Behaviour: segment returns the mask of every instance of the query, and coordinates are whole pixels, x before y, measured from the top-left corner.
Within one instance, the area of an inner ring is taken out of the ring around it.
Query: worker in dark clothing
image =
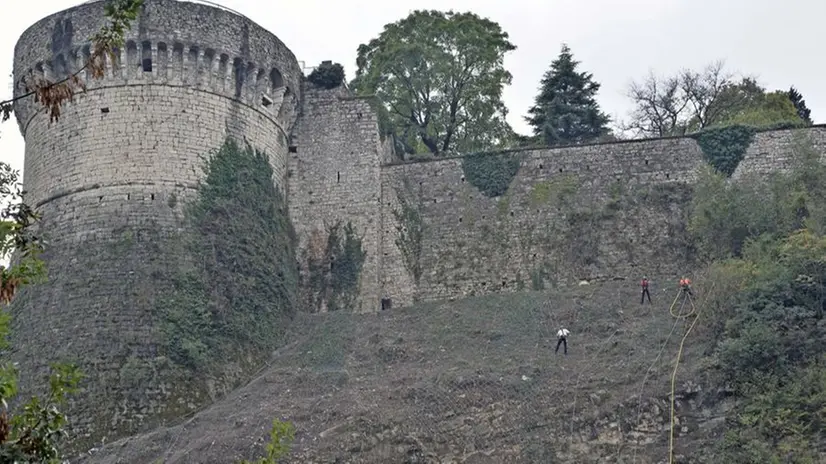
[[[643,276],[641,283],[642,292],[641,297],[641,304],[644,304],[645,299],[646,295],[648,298],[649,304],[652,304],[650,295],[649,290],[649,281],[647,278],[647,276]]]
[[[564,354],[567,355],[567,337],[570,333],[566,328],[562,328],[557,332],[558,340],[558,344],[557,342],[555,353],[557,353],[561,344],[564,348]]]

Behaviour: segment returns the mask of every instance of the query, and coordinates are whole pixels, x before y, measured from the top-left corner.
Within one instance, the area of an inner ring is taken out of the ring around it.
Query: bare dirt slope
[[[274,354],[271,365],[259,378],[181,424],[115,442],[90,452],[79,461],[87,463],[230,463],[261,456],[273,417],[294,422],[298,432],[290,463],[405,463],[450,462],[483,463],[623,462],[656,463],[668,456],[670,374],[680,341],[689,321],[673,319],[667,312],[676,292],[673,279],[654,283],[654,306],[640,305],[636,282],[608,282],[555,291],[496,295],[392,310],[376,315],[327,314],[303,317],[297,321],[288,344]],[[678,382],[678,425],[675,440],[679,454],[695,456],[713,440],[721,418],[715,397],[700,386],[693,372],[706,347],[700,330],[688,340]],[[554,355],[555,333],[561,323],[571,330],[569,356]]]

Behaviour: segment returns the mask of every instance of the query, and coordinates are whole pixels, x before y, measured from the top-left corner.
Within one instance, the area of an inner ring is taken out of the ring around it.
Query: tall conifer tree
[[[535,137],[550,145],[576,144],[592,141],[611,132],[607,127],[610,118],[602,112],[594,97],[601,86],[598,82],[594,81],[591,73],[577,71],[579,62],[574,60],[569,47],[563,43],[560,55],[553,62],[541,81],[540,91],[535,100],[535,105],[530,108],[526,120],[532,126]]]
[[[795,107],[797,111],[799,117],[809,125],[813,124],[811,117],[811,112],[802,96],[794,87],[791,87],[787,94],[789,98]]]

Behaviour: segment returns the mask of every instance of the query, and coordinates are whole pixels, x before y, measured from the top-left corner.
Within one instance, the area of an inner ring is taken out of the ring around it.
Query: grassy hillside
[[[298,430],[291,462],[415,463],[420,462],[657,462],[667,456],[670,376],[680,339],[691,319],[676,319],[669,315],[676,279],[655,279],[653,305],[640,305],[636,282],[616,281],[573,288],[554,293],[527,293],[483,297],[395,310],[376,315],[328,314],[302,317],[289,343],[275,354],[268,369],[253,382],[184,423],[110,445],[82,461],[90,463],[144,463],[162,459],[164,463],[226,462],[260,455],[273,417],[292,421]],[[719,412],[700,404],[703,395],[683,391],[702,380],[693,374],[705,355],[702,330],[688,342],[678,380],[680,420],[676,443],[679,452],[692,454],[715,438],[712,427]],[[561,323],[572,331],[568,356],[554,355],[555,332]],[[697,296],[702,302],[704,286],[700,283]]]

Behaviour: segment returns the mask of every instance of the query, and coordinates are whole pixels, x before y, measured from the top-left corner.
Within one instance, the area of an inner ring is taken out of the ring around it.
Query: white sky
[[[651,68],[659,74],[673,73],[683,67],[699,68],[716,59],[726,59],[727,69],[757,76],[761,84],[772,90],[795,86],[803,94],[815,122],[826,122],[826,62],[823,58],[822,46],[826,41],[826,30],[822,24],[826,14],[826,0],[594,0],[410,0],[406,1],[330,0],[275,1],[263,0],[215,0],[220,4],[246,15],[281,38],[307,66],[314,66],[325,59],[344,64],[348,79],[353,77],[357,47],[379,34],[385,24],[402,18],[414,9],[469,10],[500,23],[518,49],[506,56],[505,65],[513,75],[513,84],[505,90],[504,99],[511,112],[509,120],[519,132],[529,132],[522,118],[536,94],[539,80],[559,51],[562,42],[568,43],[583,69],[592,72],[602,86],[598,99],[604,110],[614,117],[625,117],[631,105],[624,92],[630,80],[642,78]],[[10,96],[10,77],[14,45],[25,28],[45,16],[80,3],[76,0],[38,0],[12,7],[11,0],[1,0],[7,4],[3,12],[11,16],[0,29],[0,62],[6,72],[0,73],[0,89]],[[15,122],[11,120],[0,126],[0,155],[3,160],[22,170],[23,142]]]

